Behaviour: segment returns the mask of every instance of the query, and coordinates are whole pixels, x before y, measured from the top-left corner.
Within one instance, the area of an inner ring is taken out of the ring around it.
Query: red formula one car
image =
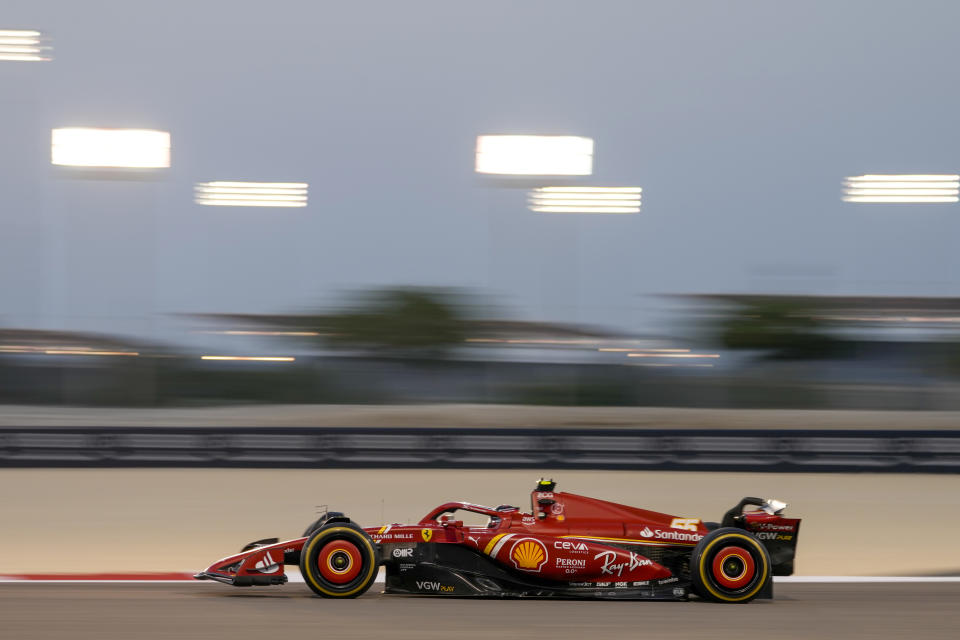
[[[782,517],[784,502],[745,497],[717,523],[673,516],[555,490],[555,482],[542,479],[532,493],[530,513],[508,504],[494,508],[456,501],[435,507],[416,525],[393,524],[363,529],[341,513],[325,512],[300,538],[284,542],[274,538],[250,543],[238,554],[220,560],[194,577],[240,586],[285,584],[284,564],[298,564],[306,584],[319,596],[331,598],[357,597],[367,591],[375,581],[380,566],[386,567],[385,593],[465,596],[685,600],[691,593],[707,600],[736,603],[772,597],[772,575],[791,575],[801,520]],[[485,520],[478,526],[464,526],[464,518]]]

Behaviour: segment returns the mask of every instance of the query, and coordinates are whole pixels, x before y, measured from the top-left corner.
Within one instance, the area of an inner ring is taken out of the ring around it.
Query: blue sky
[[[629,329],[655,324],[658,293],[761,292],[879,295],[957,295],[959,205],[852,205],[839,200],[843,177],[867,173],[958,173],[957,133],[960,2],[665,2],[617,1],[351,2],[137,2],[6,0],[0,29],[40,29],[52,38],[54,62],[0,64],[0,325],[150,333],[165,314],[181,312],[285,312],[334,303],[343,289],[398,285],[461,287],[488,293],[522,319],[590,323]],[[643,212],[626,216],[563,216],[529,212],[524,189],[498,187],[473,173],[474,139],[484,133],[573,134],[596,141],[595,172],[588,184],[644,187]],[[49,129],[65,126],[157,128],[172,133],[172,166],[148,180],[103,179],[52,167],[49,162]],[[193,183],[212,180],[304,181],[310,184],[310,205],[303,210],[200,207],[192,202]]]

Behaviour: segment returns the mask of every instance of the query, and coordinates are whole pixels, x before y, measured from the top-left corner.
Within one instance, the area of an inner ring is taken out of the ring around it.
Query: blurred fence
[[[960,383],[953,379],[936,380],[892,373],[881,364],[866,362],[845,380],[835,362],[790,363],[782,369],[769,364],[750,372],[680,374],[679,370],[620,365],[522,362],[380,359],[365,357],[301,357],[294,363],[245,366],[258,363],[221,363],[182,358],[123,358],[107,367],[95,362],[96,358],[76,358],[68,362],[38,361],[29,364],[0,356],[0,404],[125,407],[167,407],[245,403],[319,404],[486,403],[555,406],[627,406],[768,409],[823,409],[913,411],[919,410],[960,411]],[[864,379],[863,371],[875,372],[874,379]]]
[[[0,428],[0,467],[211,467],[286,468],[536,468],[798,472],[848,472],[852,471],[947,473],[960,472],[960,431],[720,430],[508,428],[263,428],[84,427],[80,428]]]

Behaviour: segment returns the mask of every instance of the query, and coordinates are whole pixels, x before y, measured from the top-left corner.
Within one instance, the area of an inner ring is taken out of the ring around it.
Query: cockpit
[[[548,513],[558,514],[554,492],[556,481],[540,479],[531,496],[531,513],[521,513],[520,508],[512,505],[502,504],[494,508],[470,503],[458,502],[447,503],[437,507],[421,520],[419,524],[436,524],[446,527],[461,527],[495,529],[499,528],[505,520],[512,520],[522,519],[526,525],[528,518],[545,519]]]
[[[434,523],[447,527],[461,527],[494,529],[499,528],[506,514],[519,511],[517,507],[502,505],[494,509],[468,503],[447,503],[434,510],[420,521],[420,525]]]

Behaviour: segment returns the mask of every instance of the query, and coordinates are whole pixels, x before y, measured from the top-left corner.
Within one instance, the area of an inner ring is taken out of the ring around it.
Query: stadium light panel
[[[482,135],[477,137],[475,169],[477,173],[505,175],[592,175],[594,141],[590,138],[570,136],[510,135]]]
[[[44,44],[45,40],[41,32],[33,30],[0,30],[0,61],[43,62],[50,60],[49,53],[50,47]]]
[[[217,181],[200,183],[195,184],[195,202],[200,205],[207,206],[270,207],[306,207],[308,198],[308,183]]]
[[[530,211],[546,213],[606,213],[619,214],[639,213],[641,206],[642,188],[638,187],[542,187],[533,189],[529,194],[528,203]]]
[[[869,174],[859,176],[847,177],[844,184],[843,201],[855,203],[955,203],[960,201],[960,175],[950,174],[915,174],[887,175]]]
[[[141,129],[61,128],[52,130],[51,143],[51,161],[53,165],[80,167],[115,168],[166,168],[170,166],[170,149],[171,145],[169,132]]]

